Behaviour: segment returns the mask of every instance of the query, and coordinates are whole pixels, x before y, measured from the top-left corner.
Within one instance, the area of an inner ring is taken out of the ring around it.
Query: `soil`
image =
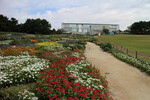
[[[119,60],[110,54],[111,53],[103,52],[97,45],[88,42],[86,46],[85,54],[87,61],[88,61],[93,65],[100,70],[101,74],[106,77],[109,83],[109,89],[113,98],[116,100],[150,100],[150,76],[149,76],[143,72],[142,72],[138,69],[134,67]]]

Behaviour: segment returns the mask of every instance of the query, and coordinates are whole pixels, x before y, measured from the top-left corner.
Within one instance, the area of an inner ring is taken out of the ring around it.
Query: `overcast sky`
[[[0,14],[1,14],[10,18],[12,17],[16,18],[19,22],[19,23],[23,23],[25,22],[27,18],[38,18],[45,19],[51,23],[53,28],[61,28],[61,23],[63,22],[67,22],[67,23],[71,22],[76,23],[90,23],[111,24],[118,24],[120,25],[120,29],[123,30],[125,29],[133,23],[139,21],[150,21],[150,0],[0,0]]]

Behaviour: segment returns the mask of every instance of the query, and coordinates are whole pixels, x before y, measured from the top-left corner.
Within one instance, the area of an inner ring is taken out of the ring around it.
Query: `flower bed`
[[[36,44],[39,46],[62,46],[62,45],[54,41],[49,41],[51,42],[42,42]]]
[[[34,91],[39,98],[41,100],[73,100],[77,99],[82,100],[89,100],[93,99],[98,100],[109,100],[113,99],[109,96],[107,88],[107,81],[103,78],[100,76],[99,71],[94,68],[84,59],[69,56],[65,59],[61,59],[56,62],[52,62],[50,65],[50,67],[45,68],[44,71],[41,71],[37,83],[34,83],[34,87],[35,91]]]
[[[141,61],[135,58],[121,52],[114,50],[112,50],[112,54],[117,58],[132,65],[136,67],[142,71],[143,71],[150,75],[150,64],[146,62]]]
[[[24,52],[28,52],[28,54],[33,55],[34,55],[40,51],[33,49],[35,48],[22,47],[12,46],[14,47],[9,47],[5,49],[0,49],[0,55],[5,56],[16,56],[20,55]]]
[[[36,81],[37,77],[37,73],[42,70],[44,69],[44,67],[48,65],[48,61],[47,60],[38,58],[34,56],[26,55],[22,55],[18,56],[8,56],[4,57],[0,56],[0,87],[10,86],[12,85],[23,84]]]

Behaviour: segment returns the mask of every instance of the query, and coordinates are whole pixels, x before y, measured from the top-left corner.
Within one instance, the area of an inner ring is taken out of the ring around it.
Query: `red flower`
[[[109,94],[107,93],[103,93],[107,96],[109,96]]]
[[[44,95],[44,93],[40,93],[43,95]]]
[[[65,91],[63,88],[61,91],[64,95]]]
[[[94,90],[93,93],[94,95],[98,94],[96,93],[101,91],[102,90]]]
[[[69,97],[68,100],[75,100],[71,97]]]
[[[54,90],[58,91],[61,89],[57,88]]]
[[[92,95],[91,99],[95,99],[94,95],[93,97]]]
[[[74,97],[74,99],[78,99],[78,97]]]
[[[81,86],[80,91],[83,91],[84,93],[84,90]]]
[[[37,85],[37,83],[32,83],[35,85]]]
[[[44,78],[46,76],[41,76],[40,79]]]
[[[75,92],[79,92],[80,91],[76,90],[76,88],[73,88],[74,93]]]
[[[36,88],[36,90],[40,90],[40,88]]]
[[[102,94],[97,95],[102,99],[104,99],[104,96],[103,98]]]
[[[52,92],[48,90],[47,92],[48,94]]]
[[[53,97],[56,98],[58,96],[56,95]]]
[[[91,88],[87,88],[91,91],[94,89]]]
[[[56,84],[56,86],[60,88],[61,86],[62,85]]]
[[[80,85],[79,83],[77,83],[73,85],[77,86],[81,86]]]
[[[72,87],[68,84],[67,87],[68,88]]]
[[[87,97],[87,95],[80,93],[77,94],[83,97]]]

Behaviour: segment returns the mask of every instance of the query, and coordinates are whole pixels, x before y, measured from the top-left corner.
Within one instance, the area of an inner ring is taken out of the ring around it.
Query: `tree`
[[[110,29],[103,29],[103,33],[108,34],[109,30]]]
[[[50,30],[51,26],[51,25],[47,20],[38,18],[39,19],[27,19],[25,23],[21,24],[18,24],[18,20],[17,20],[14,18],[13,17],[9,20],[6,16],[0,15],[0,31],[11,32],[24,32],[32,34],[45,34],[54,33],[52,32],[56,33],[57,31],[53,29],[52,31]]]
[[[10,21],[9,19],[9,29],[13,32],[18,32],[19,30],[18,24],[18,20],[16,20],[16,19],[12,17]]]
[[[0,31],[9,31],[8,28],[8,18],[6,16],[0,15]]]
[[[147,21],[139,21],[141,22],[136,22],[131,25],[130,29],[130,33],[135,34],[150,34],[150,21],[146,22]]]
[[[0,31],[13,32],[17,32],[18,30],[18,22],[15,18],[11,18],[10,21],[6,16],[0,15]]]
[[[49,22],[44,19],[42,19],[42,20],[38,18],[39,19],[27,19],[23,26],[23,31],[24,31],[31,34],[49,34],[50,32],[51,24],[50,26]]]

